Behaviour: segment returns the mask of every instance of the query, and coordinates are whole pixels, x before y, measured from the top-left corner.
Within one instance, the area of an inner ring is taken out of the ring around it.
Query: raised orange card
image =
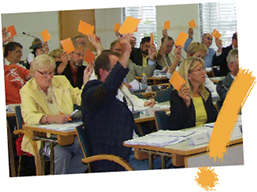
[[[71,38],[66,38],[68,39],[61,40],[61,42],[60,42],[63,48],[66,53],[70,53],[74,51],[75,49],[72,42]]]
[[[47,28],[46,30],[42,31],[41,34],[42,37],[44,42],[46,42],[50,40],[51,38],[50,34],[49,33]]]
[[[171,77],[169,81],[177,91],[179,91],[182,85],[186,83],[185,81],[180,75],[177,71],[174,71],[174,72]]]
[[[128,33],[133,34],[135,31],[140,21],[140,19],[135,18],[128,16],[124,22],[119,30],[119,33],[122,34]]]
[[[10,25],[12,26],[7,27],[8,31],[12,37],[16,35],[17,33],[16,34],[16,30],[14,26],[15,25]]]
[[[170,21],[165,21],[164,25],[164,29],[169,29],[170,27]]]
[[[92,53],[91,50],[87,48],[86,52],[85,53],[84,60],[88,63],[89,63],[93,62],[95,58],[95,54]]]
[[[175,43],[176,47],[177,46],[179,45],[183,47],[185,43],[187,38],[188,38],[188,34],[183,32],[182,30],[179,34],[179,35]]]
[[[212,33],[213,37],[216,39],[221,37],[221,34],[219,32],[219,30],[218,32],[215,28]]]
[[[117,32],[120,28],[121,24],[120,23],[116,23],[114,27],[114,32]]]
[[[194,20],[192,20],[188,23],[190,28],[194,28],[196,25]]]
[[[78,26],[78,31],[86,35],[93,34],[94,30],[94,26],[91,25],[81,20],[80,19],[79,28]]]
[[[153,45],[154,43],[154,37],[153,33],[150,33],[150,45]]]

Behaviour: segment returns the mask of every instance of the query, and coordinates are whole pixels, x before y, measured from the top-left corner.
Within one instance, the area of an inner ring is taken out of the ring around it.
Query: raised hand
[[[103,49],[100,38],[93,34],[89,34],[88,37],[88,39],[96,49],[97,51],[97,55],[100,55]]]
[[[190,88],[185,86],[185,84],[181,85],[179,92],[178,90],[178,95],[182,98],[188,108],[190,106],[191,100],[190,95],[189,97],[190,92]]]
[[[155,56],[157,51],[155,45],[151,45],[151,46],[148,52],[149,52],[149,58],[152,62],[153,61],[155,60]]]
[[[218,38],[216,38],[215,41],[216,45],[218,48],[217,52],[220,53],[222,52],[222,40]]]
[[[194,34],[193,28],[189,28],[188,33],[190,39],[194,38],[193,37],[193,33]]]

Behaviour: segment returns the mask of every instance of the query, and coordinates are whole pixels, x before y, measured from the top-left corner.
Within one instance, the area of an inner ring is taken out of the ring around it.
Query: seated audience
[[[32,43],[32,44],[29,48],[33,50],[32,52],[28,54],[27,59],[27,65],[28,63],[27,67],[29,70],[31,62],[33,61],[36,56],[43,54],[48,54],[49,50],[48,43],[46,42],[43,43],[40,39],[36,38],[35,38]]]
[[[230,46],[222,48],[222,40],[220,39],[216,39],[215,41],[218,48],[216,55],[214,55],[213,60],[213,66],[219,66],[220,68],[220,76],[226,76],[230,71],[228,67],[228,64],[226,59],[228,54],[230,50],[238,47],[237,34],[237,32],[233,34],[232,38],[232,42]]]
[[[25,68],[25,64],[21,59],[23,53],[22,50],[23,46],[20,43],[16,42],[10,42],[5,45],[4,46],[4,64],[6,65],[15,64]]]
[[[170,130],[176,130],[197,126],[202,126],[206,123],[215,122],[217,117],[217,111],[213,104],[211,94],[209,90],[204,86],[205,78],[205,74],[204,61],[200,58],[191,57],[184,60],[179,66],[178,73],[185,79],[186,83],[182,85],[179,91],[175,89],[171,92],[170,103],[170,112],[171,110],[170,119]]]
[[[120,42],[122,46],[123,55],[119,58],[120,54],[110,51],[104,51],[97,57],[94,67],[98,80],[94,80],[88,81],[83,90],[82,97],[82,108],[83,122],[85,126],[85,130],[90,143],[90,147],[92,155],[103,154],[115,154],[128,162],[131,149],[123,146],[124,141],[132,138],[133,132],[136,128],[135,122],[132,113],[125,104],[116,98],[117,92],[129,70],[127,67],[131,49],[129,41],[131,37],[131,34],[124,34],[120,37]],[[124,168],[113,162],[105,161],[100,161],[91,163],[92,170],[95,172],[120,171],[124,170]]]
[[[81,105],[81,90],[73,87],[71,85],[65,76],[54,76],[54,72],[56,66],[53,58],[43,53],[35,58],[31,65],[30,71],[33,77],[22,88],[20,92],[21,98],[21,108],[22,114],[25,124],[44,124],[53,123],[62,124],[69,121],[70,115],[73,111],[73,104]],[[54,145],[54,174],[62,174],[83,173],[88,167],[80,161],[84,157],[77,137],[75,137],[73,144],[66,146]],[[31,151],[30,144],[27,137],[24,136],[22,143],[22,150],[33,154],[33,151]]]
[[[216,88],[221,100],[221,103],[223,103],[226,97],[227,93],[230,88],[231,84],[232,86],[233,81],[239,70],[238,50],[237,48],[236,48],[229,51],[227,58],[228,67],[230,71],[227,75],[224,80],[219,81]]]
[[[179,59],[177,62],[181,61],[180,60],[180,57],[176,57],[174,53],[172,52],[174,44],[174,41],[172,37],[168,36],[167,29],[163,29],[162,33],[163,35],[162,40],[161,38],[161,43],[162,43],[158,52],[157,57],[158,69],[164,69],[162,68],[166,67],[168,71],[169,68],[176,59]]]
[[[205,67],[210,68],[208,67],[212,67],[213,56],[217,53],[216,52],[213,48],[209,47],[212,45],[213,38],[211,34],[209,33],[205,33],[202,35],[202,39],[201,43],[205,45],[207,47],[208,51],[205,57],[204,58],[205,63]],[[187,53],[187,50],[188,46],[192,43],[193,39],[193,36],[194,32],[192,28],[189,28],[188,32],[189,36],[185,43],[184,48],[184,49]]]
[[[156,62],[156,58],[155,56],[157,51],[155,45],[150,45],[150,37],[143,37],[140,43],[140,48],[132,48],[132,49],[131,53],[130,58],[134,64],[139,65],[145,67],[150,64],[150,65],[154,65]]]
[[[49,55],[50,56],[54,58],[55,62],[62,62],[62,59],[60,59],[64,56],[67,57],[66,52],[65,54],[64,50],[59,48],[60,49],[55,49],[50,52]]]
[[[136,90],[141,89],[141,83],[136,80],[136,76],[142,77],[142,74],[145,73],[147,77],[151,77],[152,76],[155,69],[155,65],[151,65],[149,64],[145,67],[144,67],[137,65],[130,60],[132,59],[129,59],[128,68],[129,68],[129,72],[126,76],[125,80],[124,80],[128,87],[129,88],[132,90]],[[120,44],[119,40],[116,40],[111,43],[110,50],[122,54],[121,44]],[[135,86],[136,85],[138,86]]]
[[[68,58],[66,54],[61,55],[61,62],[56,62],[56,73],[59,75],[64,75],[69,81],[72,86],[75,87],[81,88],[81,87],[83,84],[83,76],[86,66],[82,65],[84,60],[85,50],[84,46],[79,44],[75,44],[74,46],[75,50],[73,52],[69,54],[70,58],[70,60],[68,60]]]

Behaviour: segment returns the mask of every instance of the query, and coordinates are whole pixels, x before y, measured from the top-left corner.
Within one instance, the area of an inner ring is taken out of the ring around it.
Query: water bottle
[[[141,85],[142,90],[143,89],[147,89],[148,85],[147,84],[147,78],[145,74],[145,73],[142,74]]]

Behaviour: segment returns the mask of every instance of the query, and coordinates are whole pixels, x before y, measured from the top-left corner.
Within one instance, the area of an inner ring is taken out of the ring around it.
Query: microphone
[[[29,33],[22,32],[23,35],[25,35],[35,38],[35,39],[39,39],[39,38],[33,35],[27,34]]]
[[[229,91],[227,87],[225,87],[225,86],[222,82],[222,87],[228,92]]]

